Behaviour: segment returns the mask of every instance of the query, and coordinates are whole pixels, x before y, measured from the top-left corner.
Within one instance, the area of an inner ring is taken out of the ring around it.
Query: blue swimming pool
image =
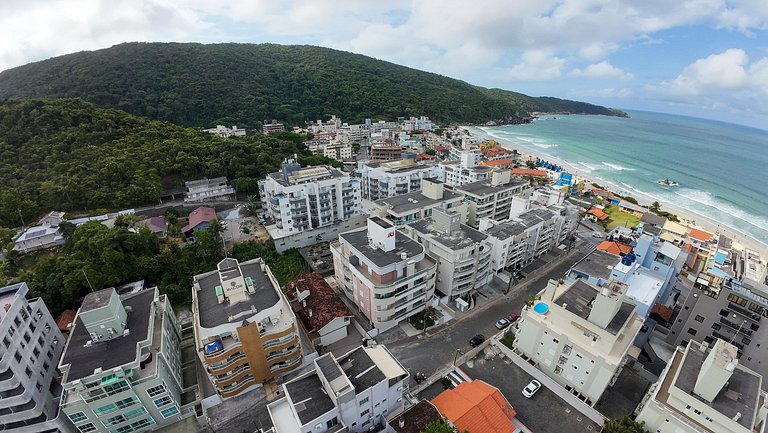
[[[549,308],[547,304],[543,302],[537,302],[533,307],[534,312],[538,313],[539,314],[545,314],[548,312]]]

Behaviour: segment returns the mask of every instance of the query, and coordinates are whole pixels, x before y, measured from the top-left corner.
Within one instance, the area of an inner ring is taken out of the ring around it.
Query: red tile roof
[[[417,155],[417,159],[421,160],[425,160],[434,159],[435,157],[435,156],[424,153],[421,153]]]
[[[504,148],[500,147],[495,147],[491,148],[487,148],[481,151],[484,156],[489,158],[501,155],[509,155],[513,154],[513,152]]]
[[[632,251],[632,247],[619,242],[611,241],[602,241],[596,248],[596,249],[604,251],[614,255],[625,255]]]
[[[308,332],[317,331],[325,326],[337,317],[346,317],[354,315],[320,274],[312,272],[302,274],[289,283],[292,299],[292,306]],[[306,306],[296,298],[296,290],[301,292],[309,290],[309,296],[304,299]]]
[[[166,220],[164,216],[155,216],[157,217],[152,217],[145,220],[144,221],[145,226],[154,233],[161,233],[167,231],[167,224]]]
[[[595,216],[600,221],[602,221],[610,217],[609,216],[609,215],[602,210],[598,208],[594,207],[591,207],[587,212],[587,213]]]
[[[57,325],[60,331],[65,332],[69,332],[69,328],[68,325],[74,323],[76,316],[77,310],[73,309],[67,309],[62,312],[56,320]]]
[[[522,168],[512,168],[512,175],[527,176],[529,175],[532,176],[546,177],[547,175],[546,171],[542,170]]]
[[[711,233],[695,228],[691,228],[690,233],[689,231],[689,236],[700,241],[706,241],[710,240],[713,236]]]
[[[475,380],[471,382],[463,382],[453,389],[445,391],[431,401],[444,416],[454,424],[459,431],[468,431],[472,433],[508,433],[514,431],[516,428],[512,421],[516,413],[504,396],[495,388],[480,380]]]
[[[514,163],[515,162],[511,159],[507,158],[500,158],[502,159],[488,161],[484,162],[484,165],[491,166],[501,167],[508,166]]]
[[[190,213],[188,225],[184,227],[181,231],[185,233],[193,229],[203,222],[209,222],[217,220],[215,209],[208,207],[199,207]]]

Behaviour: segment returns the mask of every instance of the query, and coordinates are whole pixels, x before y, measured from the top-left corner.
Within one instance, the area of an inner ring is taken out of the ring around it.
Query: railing
[[[242,352],[238,352],[237,354],[223,361],[219,361],[211,364],[208,366],[213,370],[219,370],[224,368],[246,357]]]

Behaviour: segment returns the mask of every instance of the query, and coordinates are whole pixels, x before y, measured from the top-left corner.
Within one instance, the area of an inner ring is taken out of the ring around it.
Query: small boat
[[[668,178],[658,180],[657,183],[663,186],[670,187],[675,187],[679,186],[679,183],[675,181]]]

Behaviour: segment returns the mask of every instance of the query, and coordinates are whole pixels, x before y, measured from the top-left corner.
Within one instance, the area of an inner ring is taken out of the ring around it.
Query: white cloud
[[[635,91],[630,88],[603,88],[599,89],[576,90],[569,92],[569,97],[574,98],[596,98],[619,99],[627,99],[635,96]]]
[[[511,68],[507,73],[507,77],[512,80],[532,81],[541,80],[549,80],[561,76],[561,71],[567,60],[554,56],[552,52],[548,50],[531,50],[525,52],[522,57],[522,61]]]
[[[569,74],[569,76],[597,79],[616,79],[627,80],[631,79],[633,75],[619,68],[617,68],[612,65],[607,60],[599,63],[589,65],[583,69],[573,69]]]
[[[686,67],[673,81],[661,85],[674,94],[696,95],[713,90],[738,90],[747,87],[751,81],[748,72],[745,68],[749,61],[747,53],[741,49],[729,49],[724,52],[699,59]]]

